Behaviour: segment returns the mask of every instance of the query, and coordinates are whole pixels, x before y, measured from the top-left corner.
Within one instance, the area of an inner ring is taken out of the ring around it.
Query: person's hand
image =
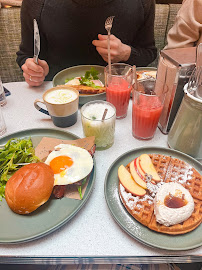
[[[33,58],[28,58],[22,66],[23,74],[24,77],[26,82],[31,86],[40,86],[43,82],[45,78],[49,71],[49,67],[46,61],[38,59],[38,65],[34,62]]]
[[[131,52],[131,47],[121,42],[122,41],[113,35],[110,35],[110,48],[111,62],[119,62],[123,61],[125,62],[129,59]],[[98,52],[107,63],[108,61],[108,50],[107,40],[108,36],[99,34],[98,36],[98,40],[93,40],[92,44],[96,47],[96,49]]]

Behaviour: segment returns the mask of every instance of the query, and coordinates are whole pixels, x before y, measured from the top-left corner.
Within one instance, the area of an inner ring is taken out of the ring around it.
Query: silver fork
[[[196,97],[202,99],[202,65],[201,67],[200,65],[198,74],[197,78]]]
[[[191,75],[189,79],[187,89],[192,92],[196,90],[197,81],[198,73],[198,68],[195,67],[193,70]]]
[[[108,60],[109,70],[109,74],[111,74],[111,62],[110,47],[110,37],[112,26],[113,20],[115,16],[111,16],[107,18],[105,22],[105,28],[108,34],[108,42],[107,40],[108,44]]]

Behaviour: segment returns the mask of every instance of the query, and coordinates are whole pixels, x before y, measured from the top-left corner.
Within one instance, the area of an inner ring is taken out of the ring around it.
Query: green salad
[[[17,139],[13,138],[8,141],[4,146],[4,147],[0,149],[0,200],[5,197],[5,187],[8,180],[13,174],[16,171],[21,167],[23,166],[23,163],[32,163],[40,161],[40,159],[36,156],[35,155],[35,150],[33,146],[32,142],[30,138],[26,139]],[[17,165],[20,163],[22,165]]]

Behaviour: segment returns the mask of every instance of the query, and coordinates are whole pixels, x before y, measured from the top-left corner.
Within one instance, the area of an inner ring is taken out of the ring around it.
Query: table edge
[[[175,263],[189,263],[202,262],[202,255],[195,255],[175,256],[170,255],[166,256],[77,256],[72,257],[68,256],[44,256],[40,257],[36,256],[0,256],[0,265],[3,264],[43,264],[47,265],[49,264],[53,265],[62,264],[144,264]]]

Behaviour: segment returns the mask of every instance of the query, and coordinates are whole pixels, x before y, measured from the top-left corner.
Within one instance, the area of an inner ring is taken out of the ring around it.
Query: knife
[[[40,50],[40,38],[38,25],[36,19],[33,20],[34,28],[34,55],[33,59],[34,57],[34,61],[37,65],[38,63],[38,58]]]

